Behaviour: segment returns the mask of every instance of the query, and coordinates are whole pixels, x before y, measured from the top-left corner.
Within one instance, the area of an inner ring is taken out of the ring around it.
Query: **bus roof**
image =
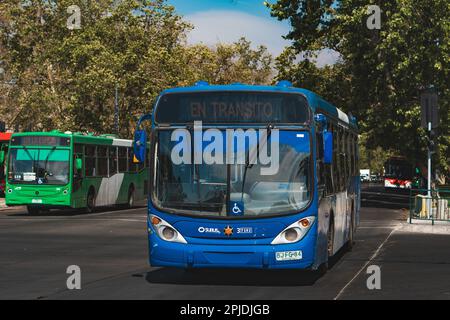
[[[56,130],[46,132],[24,132],[16,133],[12,134],[12,137],[39,136],[48,136],[57,137],[70,138],[74,139],[74,143],[100,144],[117,146],[132,147],[132,140],[122,139],[118,138],[112,134],[108,134],[96,135],[89,133],[74,132],[66,131],[68,132],[63,132]]]
[[[162,91],[161,95],[173,93],[203,92],[226,91],[247,91],[252,92],[256,91],[265,92],[297,93],[305,96],[309,105],[314,113],[324,113],[332,118],[336,121],[340,122],[356,130],[357,126],[356,119],[341,110],[325,100],[322,97],[311,91],[306,89],[293,87],[291,82],[283,80],[278,82],[275,86],[255,85],[250,85],[239,83],[235,83],[227,85],[210,85],[206,82],[202,81],[197,82],[194,86],[170,88]]]

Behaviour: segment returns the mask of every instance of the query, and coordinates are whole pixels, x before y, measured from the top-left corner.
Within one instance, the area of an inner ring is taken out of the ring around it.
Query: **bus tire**
[[[85,211],[88,213],[93,213],[95,210],[95,192],[93,188],[91,187],[88,192],[86,203],[86,207]]]
[[[38,215],[40,213],[40,209],[38,207],[32,206],[27,206],[27,210],[30,215]]]
[[[327,273],[329,268],[329,264],[328,261],[323,263],[322,263],[315,272],[318,276],[322,276],[326,274]]]

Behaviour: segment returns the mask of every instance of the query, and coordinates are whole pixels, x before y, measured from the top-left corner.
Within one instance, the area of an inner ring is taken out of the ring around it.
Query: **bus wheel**
[[[132,208],[134,205],[135,192],[133,187],[130,186],[128,194],[128,199],[127,206],[128,208]]]
[[[88,194],[87,197],[86,207],[86,211],[87,213],[91,213],[94,212],[95,208],[95,192],[91,189]]]
[[[30,215],[36,215],[40,213],[40,209],[37,207],[31,206],[27,206],[27,210]]]
[[[328,270],[329,266],[328,262],[325,262],[321,264],[316,271],[316,273],[318,276],[322,276],[326,274]]]

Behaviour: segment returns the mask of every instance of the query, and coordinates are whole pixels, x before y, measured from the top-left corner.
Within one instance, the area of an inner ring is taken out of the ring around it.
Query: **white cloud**
[[[185,19],[193,24],[194,28],[188,35],[188,43],[192,44],[203,43],[207,45],[214,45],[218,43],[231,43],[236,41],[243,36],[247,39],[251,41],[253,46],[265,45],[274,56],[278,56],[286,46],[290,45],[290,41],[281,38],[289,32],[289,25],[280,22],[274,18],[265,18],[237,11],[227,10],[212,10],[199,12],[186,16]],[[315,60],[316,65],[319,67],[332,64],[339,60],[339,53],[330,49],[324,49],[319,52]]]
[[[276,56],[280,54],[285,46],[287,46],[291,43],[281,37],[289,32],[289,28],[282,23],[278,22],[275,18],[267,19],[238,11],[220,10],[213,10],[195,13],[184,17],[195,26],[194,30],[188,35],[188,42],[193,44],[196,43],[203,43],[207,45],[213,45],[219,42],[226,43],[231,43],[236,41],[243,36],[252,42],[253,46],[264,45],[267,47],[269,52]]]
[[[315,64],[319,67],[323,67],[326,65],[331,65],[336,63],[340,58],[340,54],[337,52],[331,49],[324,49],[320,51],[319,52],[315,60]]]

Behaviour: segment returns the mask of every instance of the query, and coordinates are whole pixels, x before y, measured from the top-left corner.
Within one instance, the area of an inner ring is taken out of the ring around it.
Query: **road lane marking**
[[[334,298],[333,300],[338,300],[340,297],[344,292],[356,278],[360,275],[362,271],[366,269],[366,268],[377,256],[380,252],[383,247],[387,242],[394,232],[398,230],[401,227],[397,226],[392,230],[386,238],[380,245],[374,253],[369,259],[363,266],[355,275],[339,292]]]

